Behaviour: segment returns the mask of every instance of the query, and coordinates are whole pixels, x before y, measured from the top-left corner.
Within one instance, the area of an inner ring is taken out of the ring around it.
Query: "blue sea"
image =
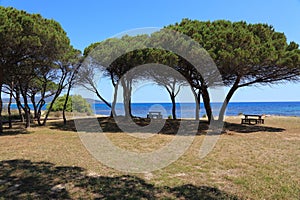
[[[228,106],[226,116],[236,116],[241,113],[246,114],[264,114],[268,115],[289,116],[300,116],[300,102],[231,102]],[[160,111],[165,119],[171,114],[172,110],[172,103],[132,103],[132,112],[134,116],[145,117],[149,111]],[[176,113],[178,118],[195,118],[195,103],[176,103],[177,111]],[[95,114],[104,115],[110,115],[110,110],[105,104],[97,103],[92,105]],[[215,117],[216,116],[221,106],[221,103],[212,103],[212,106]],[[124,113],[123,104],[117,104],[116,109],[117,115],[123,115]],[[200,116],[204,116],[205,112],[204,106],[202,102],[200,105]],[[17,108],[15,104],[12,104],[12,110]]]

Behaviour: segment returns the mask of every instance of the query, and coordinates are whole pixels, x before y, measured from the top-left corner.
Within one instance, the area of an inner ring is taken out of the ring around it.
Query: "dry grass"
[[[9,198],[13,197],[24,198],[108,198],[118,199],[122,198],[145,199],[161,198],[166,199],[227,199],[300,199],[300,118],[294,117],[267,117],[265,125],[255,126],[240,125],[240,117],[231,117],[227,119],[226,130],[228,134],[223,134],[212,152],[205,159],[200,159],[198,154],[205,135],[197,135],[192,145],[180,159],[163,169],[145,174],[128,174],[117,171],[103,165],[92,157],[84,147],[71,124],[66,127],[59,126],[60,121],[48,127],[35,127],[21,133],[19,127],[0,137],[0,197]],[[139,139],[124,133],[106,133],[112,142],[122,148],[138,152],[149,152],[166,144],[175,136],[166,134],[159,134],[147,139]]]

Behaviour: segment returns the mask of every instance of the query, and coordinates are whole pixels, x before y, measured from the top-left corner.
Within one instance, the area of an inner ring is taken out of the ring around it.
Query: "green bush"
[[[68,112],[72,112],[87,113],[89,116],[92,112],[91,105],[80,95],[71,95],[68,100],[66,108],[67,113]],[[65,104],[66,95],[60,97],[58,97],[53,105],[52,110],[53,111],[61,111],[63,110],[64,102]],[[49,109],[49,105],[47,105],[47,109]]]

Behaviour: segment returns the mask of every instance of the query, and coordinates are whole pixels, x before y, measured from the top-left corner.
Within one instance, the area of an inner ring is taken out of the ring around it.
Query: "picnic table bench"
[[[242,118],[241,124],[250,124],[248,125],[252,124],[253,121],[256,124],[264,124],[264,120],[263,117],[262,119],[263,115],[247,114],[244,114],[244,118]]]
[[[150,112],[147,114],[147,118],[154,119],[162,119],[162,117],[161,112]]]

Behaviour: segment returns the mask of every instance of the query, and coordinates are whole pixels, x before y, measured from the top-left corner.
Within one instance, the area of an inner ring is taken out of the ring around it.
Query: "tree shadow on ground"
[[[67,125],[63,125],[62,121],[49,122],[50,127],[53,129],[57,129],[67,131],[77,131],[76,127],[79,127],[84,129],[80,131],[91,132],[108,132],[112,133],[117,132],[123,132],[122,129],[127,126],[126,132],[139,132],[134,127],[130,129],[130,122],[125,119],[118,119],[118,123],[114,118],[106,117],[99,118],[88,118],[76,119],[76,125],[75,124],[74,120],[67,121]],[[167,119],[164,123],[162,129],[154,133],[165,134],[177,134],[179,129],[185,135],[206,134],[210,127],[207,121],[185,120],[177,120]],[[246,125],[234,123],[224,122],[224,129],[227,130],[239,133],[269,132],[282,132],[286,130],[282,128],[271,127],[263,125]],[[151,127],[147,131],[147,126],[150,124],[160,126],[162,121],[158,120],[153,120],[142,118],[133,118],[134,123],[140,127],[144,127],[143,132],[152,132]],[[98,128],[101,127],[101,129]]]
[[[107,117],[102,117],[100,118],[90,118],[76,119],[76,125],[74,120],[68,120],[65,126],[61,121],[49,122],[49,126],[53,129],[57,129],[67,131],[77,131],[79,127],[83,128],[85,132],[100,132],[98,131],[114,133],[119,132],[123,132],[125,126],[126,132],[137,132],[137,130],[129,124],[133,122],[124,118],[118,118],[117,121],[113,118]],[[170,119],[160,120],[152,120],[144,118],[132,118],[134,124],[140,126],[138,127],[143,127],[143,132],[153,132],[152,128],[156,126],[159,127],[163,124],[161,129],[154,132],[161,134],[174,134],[178,133],[178,130],[185,133],[185,135],[189,135],[202,134],[209,129],[209,125],[206,121],[184,120],[179,120],[181,119],[175,120]],[[101,129],[98,128],[100,124]],[[146,128],[151,124],[148,129]]]
[[[236,196],[230,195],[216,188],[205,186],[184,185],[172,188],[168,187],[157,187],[144,181],[144,180],[135,176],[126,175],[114,177],[102,176],[88,176],[85,169],[77,167],[60,167],[48,162],[33,162],[29,160],[6,160],[0,162],[0,197],[10,199],[167,199],[228,199],[238,199]]]
[[[19,122],[13,124],[13,128],[8,128],[8,126],[4,126],[3,133],[0,133],[0,137],[3,136],[15,135],[22,134],[28,134],[31,132],[29,131],[24,127],[23,123]]]
[[[233,123],[225,122],[224,126],[226,130],[227,130],[239,133],[246,133],[263,132],[282,132],[286,130],[286,129],[274,127],[271,127],[263,125],[246,125]]]

